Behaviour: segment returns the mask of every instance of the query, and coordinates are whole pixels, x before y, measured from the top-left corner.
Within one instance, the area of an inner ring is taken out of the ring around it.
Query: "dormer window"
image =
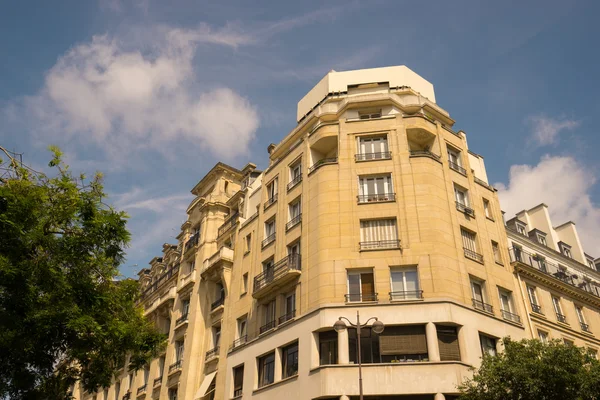
[[[536,236],[538,243],[539,243],[544,246],[547,246],[547,244],[545,236],[539,233],[537,233]]]
[[[522,234],[523,235],[527,236],[526,227],[526,225],[519,222],[516,222],[516,226],[518,233]]]
[[[588,266],[592,269],[596,269],[595,265],[594,258],[588,255],[586,255],[586,261]]]
[[[365,110],[359,111],[359,119],[364,120],[374,119],[381,118],[381,109],[372,109],[368,110]]]
[[[560,252],[565,256],[572,259],[571,246],[563,242],[559,242],[559,244]]]

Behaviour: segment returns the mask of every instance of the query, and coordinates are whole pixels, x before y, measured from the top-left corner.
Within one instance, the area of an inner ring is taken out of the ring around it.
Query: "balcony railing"
[[[330,164],[334,164],[338,161],[337,157],[333,157],[335,158],[326,158],[316,161],[309,169],[309,173],[313,172],[314,171],[324,165]]]
[[[276,327],[276,320],[273,320],[268,322],[259,328],[259,333],[261,334],[266,332]]]
[[[214,358],[218,356],[220,348],[221,347],[217,345],[212,349],[206,352],[205,360],[209,360]]]
[[[600,297],[597,293],[593,292],[591,286],[590,282],[579,278],[577,274],[569,271],[541,257],[523,250],[515,247],[508,250],[509,251],[512,263],[517,262],[524,264],[540,271],[545,274],[563,282],[569,285],[577,288],[595,296]]]
[[[255,292],[267,286],[272,282],[285,275],[291,270],[301,271],[301,258],[300,254],[291,254],[289,255],[272,266],[268,267],[260,274],[254,278],[254,290]]]
[[[238,397],[242,396],[243,392],[243,388],[239,388],[241,389],[235,389],[234,392],[234,397]]]
[[[359,247],[361,251],[369,250],[390,249],[400,249],[400,240],[382,240],[380,241],[373,241],[359,242]]]
[[[378,293],[365,294],[357,293],[353,293],[349,294],[345,294],[345,300],[347,303],[354,302],[373,302],[378,301]]]
[[[584,323],[580,323],[580,324],[582,331],[590,333],[588,332],[590,332],[589,325]]]
[[[364,203],[377,202],[382,202],[395,201],[395,193],[382,193],[380,194],[376,194],[358,195],[357,197],[359,205],[360,204]]]
[[[463,213],[472,217],[475,217],[475,213],[474,209],[471,208],[464,204],[457,201],[456,202],[456,206],[457,210]]]
[[[531,306],[532,312],[542,315],[543,315],[542,308],[540,305],[535,304],[531,303]]]
[[[211,311],[213,311],[220,306],[224,305],[225,299],[225,297],[222,297],[215,301],[216,302],[211,303]]]
[[[286,231],[290,229],[296,225],[301,222],[302,216],[302,214],[300,213],[289,221],[286,225]]]
[[[558,322],[565,323],[566,325],[567,321],[566,316],[562,314],[558,313],[556,313],[556,317]]]
[[[240,346],[246,343],[247,341],[247,335],[245,335],[233,341],[231,346],[230,350]]]
[[[463,248],[465,257],[481,263],[483,263],[483,255],[480,254],[474,251],[467,248]]]
[[[174,276],[176,276],[180,268],[179,264],[177,264],[161,275],[142,292],[143,296],[146,296],[156,291],[161,288],[164,283],[168,281]]]
[[[278,323],[280,324],[284,324],[283,323],[293,319],[296,315],[296,310],[294,310],[290,312],[283,315],[279,317]]]
[[[261,246],[263,248],[275,241],[276,237],[276,232],[275,232],[268,236],[262,241]]]
[[[521,320],[520,316],[505,310],[501,310],[502,317],[506,320],[510,321],[521,324]]]
[[[493,313],[493,307],[489,304],[485,303],[482,301],[476,299],[472,299],[472,303],[474,308],[488,313]]]
[[[177,326],[183,323],[188,321],[188,313],[186,313],[181,316],[181,317],[176,320],[176,322],[175,326]]]
[[[163,377],[161,376],[159,377],[154,379],[153,383],[153,387],[155,387],[161,384],[162,382]]]
[[[288,183],[287,188],[288,191],[292,189],[294,187],[301,182],[303,177],[302,174],[300,174],[295,177]]]
[[[185,245],[185,249],[184,252],[186,252],[195,246],[199,243],[199,238],[200,238],[199,234],[193,234],[188,240]]]
[[[459,165],[451,161],[449,161],[449,164],[450,168],[464,175],[467,175],[467,173],[466,169]]]
[[[224,234],[228,231],[234,226],[238,223],[238,218],[239,214],[240,213],[236,212],[231,215],[231,216],[227,218],[223,224],[218,228],[218,237],[222,236]]]
[[[123,395],[122,400],[130,400],[131,396],[131,392],[129,391],[128,391]]]
[[[137,389],[137,394],[138,396],[146,391],[147,385],[148,384],[145,384],[141,386]]]
[[[355,154],[355,160],[358,161],[378,160],[385,159],[390,159],[391,157],[391,152],[386,152],[364,153]]]
[[[413,157],[427,157],[432,158],[436,160],[440,160],[440,156],[430,151],[426,150],[411,150],[410,152],[410,156]]]
[[[264,208],[262,209],[266,210],[268,208],[277,201],[278,197],[278,195],[276,192],[272,197],[268,198],[264,204]]]
[[[183,361],[182,359],[180,360],[179,360],[169,366],[169,373],[171,373],[180,369],[181,369]]]
[[[421,290],[417,290],[415,291],[400,291],[390,292],[389,295],[391,301],[406,300],[411,300],[422,299],[423,297],[423,291]]]

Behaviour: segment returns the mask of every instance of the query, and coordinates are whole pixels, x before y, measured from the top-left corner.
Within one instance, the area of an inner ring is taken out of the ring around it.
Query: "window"
[[[596,269],[593,257],[587,256],[586,259],[588,266],[592,269]]]
[[[214,348],[218,348],[220,344],[221,328],[221,326],[219,325],[212,327],[213,349]]]
[[[558,243],[559,245],[560,252],[565,256],[571,258],[572,258],[571,247],[571,246],[561,241],[561,242]]]
[[[359,119],[364,120],[372,119],[381,118],[381,109],[376,109],[372,110],[368,110],[360,111],[358,112],[359,116]]]
[[[486,354],[491,356],[495,356],[497,355],[497,351],[496,347],[497,339],[490,337],[486,335],[480,334],[479,337],[480,337],[480,341],[482,353],[485,357]]]
[[[357,161],[384,159],[390,158],[388,146],[387,136],[381,136],[377,137],[358,137],[358,153],[356,157]]]
[[[300,161],[298,161],[298,162],[290,166],[289,171],[289,182],[287,188],[289,190],[298,184],[302,179],[302,166]]]
[[[436,326],[440,356],[440,361],[461,361],[460,350],[458,341],[458,337],[457,328],[452,326]]]
[[[177,389],[169,389],[168,392],[168,399],[171,400],[177,400]]]
[[[378,220],[360,220],[360,250],[386,249],[393,248],[398,248],[399,244],[396,225],[396,219],[382,219]]]
[[[424,325],[405,325],[403,326],[386,326],[384,332],[379,335],[379,350],[381,357],[381,362],[418,361],[424,361],[428,360],[428,354],[426,337]]]
[[[536,233],[536,237],[538,242],[539,243],[544,246],[547,246],[547,244],[545,236],[539,233]]]
[[[160,378],[162,377],[164,373],[164,369],[166,360],[165,356],[161,356],[159,359],[158,366],[158,378]]]
[[[267,203],[273,203],[277,198],[277,177],[270,182],[268,183],[266,187],[267,191]]]
[[[528,285],[527,287],[527,291],[530,302],[532,309],[533,312],[540,314],[542,314],[542,309],[540,305],[539,304],[537,297],[536,288]]]
[[[377,295],[375,292],[374,283],[374,279],[372,270],[366,271],[356,271],[348,270],[348,293],[346,296],[346,301],[350,302],[373,301],[377,301]]]
[[[184,341],[182,340],[175,342],[176,358],[176,360],[174,361],[178,362],[183,360],[184,352]]]
[[[390,300],[396,300],[417,299],[422,298],[419,286],[417,267],[395,267],[390,269],[391,287]]]
[[[455,197],[456,203],[465,207],[469,207],[469,205],[468,190],[458,185],[454,184]]]
[[[489,219],[493,219],[490,206],[490,202],[486,199],[483,199],[483,204],[485,216]]]
[[[523,235],[527,236],[526,227],[527,226],[521,223],[517,222],[516,221],[516,225],[515,223],[518,233],[519,233]]]
[[[249,253],[251,250],[252,236],[251,234],[247,234],[245,238],[245,250],[244,248],[245,253]]]
[[[275,327],[275,322],[276,314],[275,316],[276,308],[276,301],[272,299],[272,301],[263,306],[263,320],[264,324],[260,329],[260,333],[263,333]]]
[[[242,295],[246,293],[247,293],[248,289],[248,273],[244,273],[242,277]]]
[[[297,241],[292,244],[288,245],[287,249],[288,251],[288,255],[290,256],[300,254],[300,241]]]
[[[491,313],[493,311],[492,306],[486,303],[486,295],[484,287],[484,282],[482,281],[472,279],[471,282],[472,296],[473,304],[474,308]]]
[[[190,304],[190,300],[189,299],[186,299],[182,300],[182,317],[187,317],[189,313]]]
[[[478,252],[478,248],[476,240],[476,233],[470,231],[464,228],[461,228],[461,233],[463,244],[464,253],[465,257],[483,263],[483,256]]]
[[[583,331],[588,332],[589,332],[589,327],[587,323],[586,322],[584,314],[583,307],[576,305],[575,308],[578,319],[578,320]]]
[[[376,363],[381,363],[381,357],[379,349],[379,335],[372,331],[371,327],[361,328],[361,360],[363,364]],[[351,362],[358,363],[357,352],[358,343],[357,340],[357,330],[354,328],[348,328],[349,352],[349,359]]]
[[[337,364],[338,358],[338,335],[336,331],[330,330],[329,331],[319,332],[319,355],[320,365],[328,365]]]
[[[501,313],[504,319],[519,323],[521,322],[520,317],[515,313],[514,308],[512,294],[510,291],[504,289],[498,288],[500,302],[501,308]]]
[[[275,360],[275,356],[274,352],[258,358],[258,388],[274,383]]]
[[[275,230],[276,225],[275,224],[275,218],[272,218],[272,219],[266,222],[265,223],[265,227],[264,238],[265,238],[262,243],[262,247],[264,247],[271,243],[275,240],[276,231]]]
[[[298,198],[292,202],[288,205],[289,215],[289,220],[287,224],[286,225],[286,229],[289,229],[299,223],[301,219],[301,211],[302,213],[301,204],[301,200],[302,199]]]
[[[292,319],[295,317],[296,309],[295,304],[296,298],[295,291],[284,296],[284,306],[283,315],[279,318],[279,323],[282,323]]]
[[[395,200],[391,176],[388,174],[381,176],[359,177],[359,192],[358,201],[359,203],[383,201],[391,201]]]
[[[296,342],[283,348],[282,349],[282,377],[283,379],[294,376],[298,374],[298,342]]]
[[[239,318],[237,321],[237,329],[238,339],[245,339],[247,336],[247,316],[246,316]]]
[[[541,342],[545,344],[548,343],[548,333],[544,331],[538,330],[538,337]]]
[[[149,378],[149,374],[150,370],[148,366],[147,365],[144,369],[143,382],[144,385],[147,385]]]
[[[237,397],[242,396],[243,392],[243,384],[244,368],[244,364],[238,366],[233,369],[233,374],[234,390],[233,397]]]
[[[133,386],[134,380],[134,374],[132,373],[130,373],[128,377],[128,391],[132,391],[131,390]]]
[[[448,146],[447,148],[448,158],[451,163],[457,166],[462,166],[460,151],[452,147]]]
[[[225,181],[224,186],[224,190],[225,194],[229,194],[228,185],[229,187],[229,182],[227,181]]]
[[[491,242],[493,251],[494,257],[495,262],[501,265],[503,264],[500,252],[498,243],[494,241]]]
[[[566,323],[566,318],[562,311],[561,303],[560,302],[560,298],[556,297],[557,296],[552,296],[552,302],[557,319],[559,322]]]

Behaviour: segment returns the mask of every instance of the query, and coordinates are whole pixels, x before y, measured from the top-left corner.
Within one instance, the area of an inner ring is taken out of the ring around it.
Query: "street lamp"
[[[359,396],[360,400],[363,400],[362,366],[361,357],[361,328],[366,327],[368,323],[372,320],[374,320],[371,328],[375,333],[379,334],[383,332],[385,327],[383,322],[379,321],[377,317],[371,317],[363,324],[360,323],[359,311],[357,309],[357,319],[356,324],[353,323],[348,319],[344,317],[339,317],[338,321],[335,322],[333,326],[336,332],[340,332],[347,329],[347,324],[342,320],[346,320],[351,327],[355,327],[357,330],[358,354],[357,354],[359,370]]]

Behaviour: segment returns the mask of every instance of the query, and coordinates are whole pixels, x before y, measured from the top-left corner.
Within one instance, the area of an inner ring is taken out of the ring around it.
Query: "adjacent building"
[[[99,400],[142,399],[358,399],[357,345],[360,340],[365,400],[439,400],[456,398],[457,386],[470,374],[469,367],[479,365],[483,353],[502,351],[501,337],[560,337],[596,350],[600,344],[593,332],[600,331],[600,277],[593,260],[583,252],[572,223],[555,228],[534,209],[522,212],[505,226],[496,190],[488,183],[483,158],[468,148],[466,133],[453,131],[454,119],[436,103],[433,85],[404,66],[329,73],[298,103],[297,126],[278,143],[270,145],[268,167],[260,172],[253,163],[239,170],[219,162],[191,191],[194,196],[176,244],[164,246],[162,257],[151,260],[150,268],[140,271],[145,312],[169,337],[168,350],[145,370],[134,373],[124,370],[112,386],[101,393],[75,395]],[[363,323],[374,317],[386,325],[379,334],[368,325],[358,338],[352,326],[335,332],[332,325],[342,317],[356,323],[358,314]],[[553,318],[551,292],[560,298],[560,313],[567,322]],[[527,255],[545,255],[548,270],[542,271]],[[561,266],[571,280],[556,277]],[[543,245],[536,241],[538,232],[548,239]],[[572,256],[559,253],[565,245]],[[535,301],[526,294],[534,287]]]

